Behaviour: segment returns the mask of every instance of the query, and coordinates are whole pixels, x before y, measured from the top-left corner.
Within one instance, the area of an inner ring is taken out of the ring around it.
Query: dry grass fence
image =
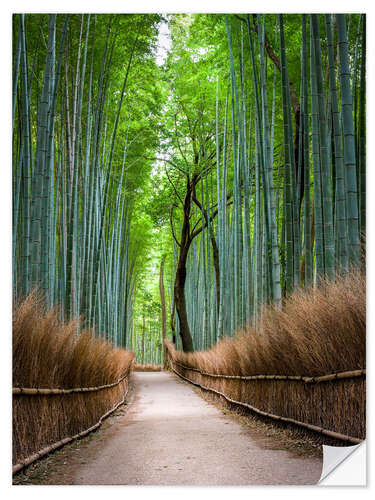
[[[134,371],[148,372],[157,371],[161,371],[163,370],[163,366],[162,365],[150,364],[134,364]]]
[[[29,462],[28,458],[35,456],[42,450],[53,449],[55,444],[67,442],[73,437],[99,426],[104,416],[123,401],[128,387],[128,374],[132,367],[134,354],[122,349],[116,349],[108,343],[95,337],[91,331],[83,331],[77,336],[78,319],[65,324],[59,320],[59,315],[56,309],[47,311],[37,293],[33,292],[21,303],[15,306],[13,318],[13,464],[17,464],[16,471]]]
[[[357,272],[353,272],[343,277],[321,283],[319,289],[298,290],[285,302],[282,311],[273,307],[264,307],[261,324],[256,330],[249,328],[245,331],[238,332],[234,338],[223,338],[210,351],[190,353],[177,352],[172,343],[167,341],[168,357],[174,371],[187,380],[226,398],[230,402],[236,401],[259,414],[299,425],[354,443],[365,438],[366,393],[365,388],[366,344],[366,288],[364,276]]]

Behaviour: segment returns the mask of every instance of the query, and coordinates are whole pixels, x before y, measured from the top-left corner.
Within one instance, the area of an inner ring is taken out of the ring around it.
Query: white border
[[[178,3],[164,0],[156,2],[141,0],[134,2],[107,0],[105,2],[96,0],[63,0],[65,2],[13,0],[11,4],[0,6],[1,63],[2,74],[0,79],[2,100],[1,113],[1,160],[0,205],[2,241],[0,245],[1,281],[1,333],[2,347],[1,371],[0,375],[3,386],[2,408],[6,410],[1,412],[2,447],[0,474],[1,480],[0,484],[3,497],[39,499],[50,497],[65,499],[67,495],[74,498],[88,494],[90,498],[101,497],[105,494],[126,496],[133,499],[137,498],[168,499],[215,496],[217,500],[223,499],[228,500],[228,495],[234,494],[237,499],[255,497],[284,499],[316,498],[317,493],[321,497],[330,498],[337,488],[341,498],[350,498],[354,495],[368,497],[373,489],[370,475],[367,488],[329,487],[316,489],[316,487],[264,487],[219,487],[215,488],[179,487],[128,487],[119,491],[113,487],[78,487],[38,486],[24,487],[11,485],[9,458],[11,454],[10,444],[11,426],[11,344],[10,340],[11,324],[11,159],[10,151],[11,95],[11,16],[12,12],[95,12],[132,13],[165,12],[169,13],[186,12],[202,13],[229,12],[255,12],[260,11],[266,13],[281,12],[366,12],[368,29],[367,48],[368,60],[367,87],[368,119],[367,123],[368,179],[367,235],[368,287],[368,359],[373,358],[374,309],[372,305],[374,297],[374,271],[373,258],[374,250],[375,206],[374,185],[373,123],[374,61],[374,30],[372,1],[325,1],[317,0],[307,3],[291,1],[265,1],[255,3],[234,0],[230,2],[193,0]],[[370,405],[368,405],[367,421],[371,422],[373,411],[373,399],[369,393]],[[371,455],[372,433],[369,427],[368,445],[370,458],[368,468],[369,474],[371,470]],[[367,364],[371,387],[372,377],[371,364]]]

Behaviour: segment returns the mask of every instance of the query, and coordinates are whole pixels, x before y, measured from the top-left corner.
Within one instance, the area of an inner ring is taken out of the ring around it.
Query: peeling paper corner
[[[321,477],[317,484],[321,486],[366,486],[366,441],[357,445],[346,447],[338,447],[323,445],[323,464]]]

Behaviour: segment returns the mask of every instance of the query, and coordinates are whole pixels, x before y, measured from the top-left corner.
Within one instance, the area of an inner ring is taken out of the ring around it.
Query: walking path
[[[87,463],[76,466],[72,484],[95,485],[233,485],[314,484],[319,480],[322,467],[322,459],[301,457],[288,451],[266,447],[250,430],[242,426],[197,395],[192,388],[173,375],[163,372],[138,372],[133,375],[136,386],[136,395],[127,412],[114,426],[117,430],[108,439],[104,439],[99,453],[93,454]]]

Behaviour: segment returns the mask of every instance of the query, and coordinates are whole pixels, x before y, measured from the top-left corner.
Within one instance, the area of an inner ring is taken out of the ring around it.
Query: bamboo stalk
[[[319,30],[318,15],[315,14],[311,16],[310,30],[312,29],[315,71],[314,73],[316,80],[316,97],[318,108],[318,122],[320,153],[321,179],[322,199],[323,232],[324,250],[324,262],[325,274],[329,277],[333,277],[335,270],[335,258],[333,234],[333,219],[332,204],[331,181],[330,165],[328,149],[328,129],[323,91],[323,78],[321,56],[320,34]]]
[[[353,125],[353,112],[349,62],[348,45],[346,29],[345,14],[337,14],[336,18],[338,29],[338,39],[340,66],[341,98],[341,108],[344,138],[343,139],[344,158],[346,185],[348,235],[349,247],[349,261],[351,265],[359,266],[360,260],[360,256],[358,204],[356,165],[355,144]]]
[[[305,268],[304,285],[311,285],[313,281],[313,246],[310,223],[311,213],[310,173],[309,142],[309,115],[308,92],[307,50],[306,19],[306,15],[302,14],[302,63],[301,67],[302,77],[302,94],[301,101],[302,115],[303,119],[302,123],[303,135],[302,142],[303,146],[304,178],[304,234],[305,256]]]

